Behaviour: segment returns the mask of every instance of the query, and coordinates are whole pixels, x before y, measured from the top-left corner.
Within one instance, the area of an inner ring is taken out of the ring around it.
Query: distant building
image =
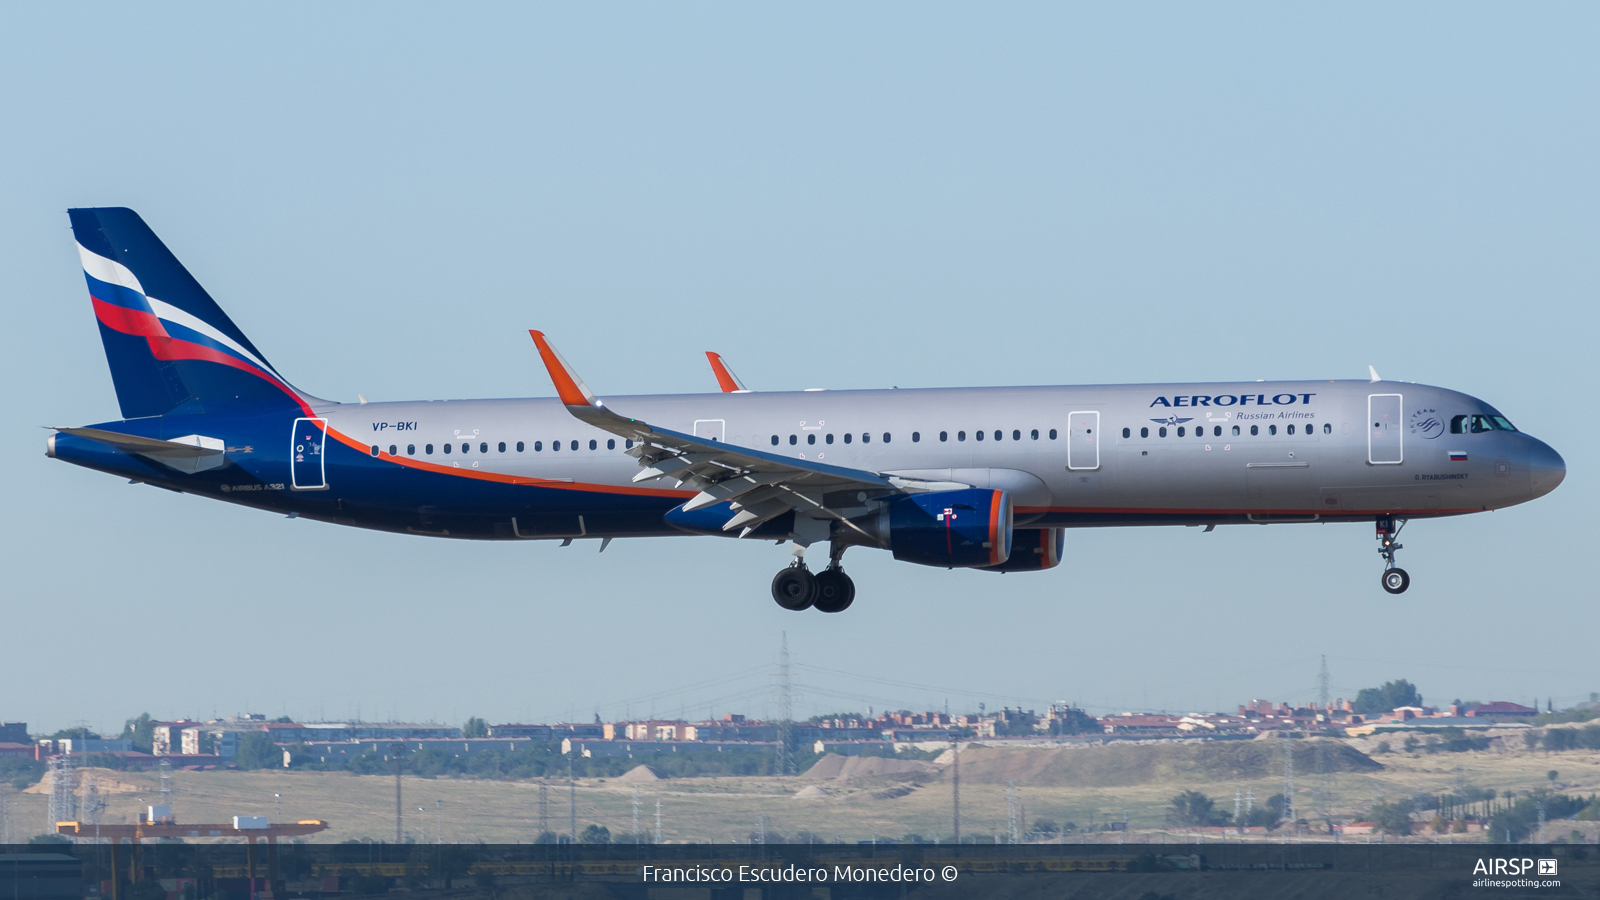
[[[1341,825],[1334,825],[1333,830],[1337,833],[1344,835],[1370,835],[1374,833],[1377,827],[1374,823],[1368,822],[1358,822]]]
[[[7,743],[30,744],[26,723],[16,722],[0,722],[0,742]]]
[[[10,758],[29,759],[34,758],[35,754],[34,744],[13,742],[0,742],[0,758]]]
[[[553,739],[554,732],[552,726],[543,724],[504,724],[488,726],[489,737],[502,738],[524,738],[547,742]]]
[[[1472,707],[1465,712],[1465,716],[1474,718],[1491,717],[1504,717],[1523,718],[1536,716],[1540,713],[1536,708],[1524,706],[1506,701],[1497,701]]]

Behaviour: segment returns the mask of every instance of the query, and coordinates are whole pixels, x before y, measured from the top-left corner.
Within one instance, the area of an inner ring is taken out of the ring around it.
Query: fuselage
[[[866,471],[1007,490],[1020,527],[1297,522],[1456,515],[1508,507],[1548,493],[1564,478],[1564,462],[1546,443],[1515,430],[1493,406],[1460,392],[1417,384],[1357,381],[1280,382],[722,393],[609,397],[605,404],[625,415],[720,442]],[[640,468],[621,438],[581,423],[553,398],[339,404],[310,402],[310,414],[175,414],[105,423],[98,428],[166,440],[200,436],[222,444],[222,456],[184,469],[70,434],[51,438],[52,457],[166,488],[302,517],[396,532],[470,539],[619,537],[685,534],[665,516],[695,494],[668,479],[635,484]],[[301,420],[325,419],[326,440]]]

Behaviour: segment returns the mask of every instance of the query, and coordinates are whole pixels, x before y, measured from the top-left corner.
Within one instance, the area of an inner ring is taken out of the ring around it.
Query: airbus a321
[[[904,563],[1002,573],[1046,570],[1059,565],[1068,528],[1119,526],[1364,522],[1375,526],[1385,591],[1402,593],[1411,579],[1396,563],[1399,531],[1408,520],[1486,512],[1529,501],[1552,491],[1566,475],[1562,456],[1480,399],[1446,388],[1371,380],[767,392],[747,391],[718,356],[709,353],[720,392],[599,398],[540,331],[530,335],[556,389],[557,398],[339,403],[311,396],[284,379],[132,209],[96,208],[68,212],[123,418],[86,427],[57,427],[48,439],[48,456],[152,486],[324,522],[432,537],[506,541],[599,539],[707,535],[789,544],[791,558],[772,580],[772,596],[784,609],[841,612],[856,594],[840,563],[848,547],[882,548]],[[827,549],[826,565],[813,574],[804,555],[813,546]]]

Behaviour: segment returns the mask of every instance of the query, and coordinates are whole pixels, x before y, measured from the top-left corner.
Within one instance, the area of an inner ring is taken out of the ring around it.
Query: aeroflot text
[[[873,868],[854,866],[834,866],[831,871],[825,867],[806,868],[790,865],[781,868],[743,865],[736,867],[666,867],[646,865],[641,867],[641,880],[650,883],[741,883],[754,884],[856,882],[871,882],[930,883],[938,880],[934,869],[909,867],[898,865],[888,868]],[[946,869],[944,881],[955,880],[954,867]]]
[[[1167,397],[1159,396],[1151,403],[1150,407],[1162,406],[1166,407],[1251,406],[1309,404],[1315,392],[1299,394],[1288,393],[1276,394],[1269,398],[1265,394],[1249,395],[1196,395]]]

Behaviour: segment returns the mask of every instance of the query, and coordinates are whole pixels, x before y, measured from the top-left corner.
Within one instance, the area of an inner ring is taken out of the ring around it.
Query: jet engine
[[[892,551],[895,559],[924,565],[954,568],[997,566],[1007,562],[1012,544],[1013,520],[1010,496],[1006,491],[974,488],[913,494],[892,500],[871,525],[881,545]]]
[[[998,572],[1039,571],[1053,568],[1059,565],[1064,544],[1065,528],[1019,528],[1014,531],[1010,554],[1005,563],[982,568],[981,571]]]

